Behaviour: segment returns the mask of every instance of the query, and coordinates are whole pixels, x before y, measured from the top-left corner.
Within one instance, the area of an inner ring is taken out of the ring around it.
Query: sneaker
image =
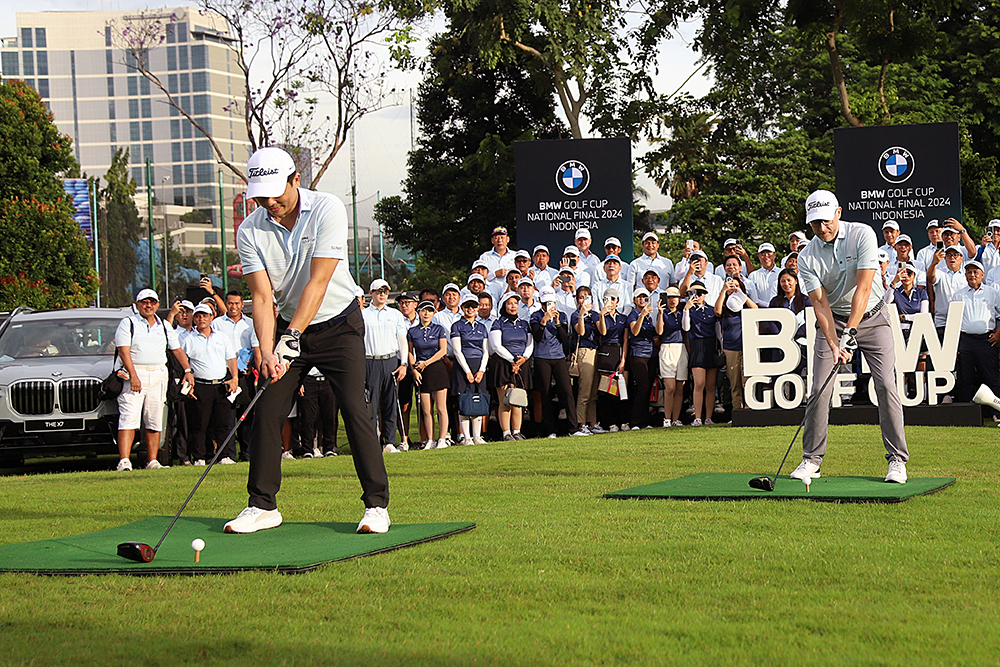
[[[889,482],[902,484],[906,483],[907,479],[906,467],[905,462],[899,461],[890,461],[888,465],[888,473],[884,481]]]
[[[477,437],[476,436],[473,440],[474,444],[478,445],[487,444],[487,441],[481,436]]]
[[[284,451],[281,456],[282,461],[283,460],[294,460],[294,455],[290,452],[292,451]]]
[[[616,425],[612,425],[607,431],[611,433],[615,433],[619,432],[619,427]]]
[[[524,435],[520,432],[515,432],[517,433],[512,433],[512,436],[514,440],[518,441],[522,441],[526,439]]]
[[[590,426],[588,430],[593,434],[602,434],[608,432],[598,424],[594,424],[596,425]]]
[[[576,437],[586,436],[590,436],[591,432],[586,427],[582,427],[577,431],[571,434],[571,436]]]
[[[160,469],[169,468],[169,466],[164,466],[160,464],[158,460],[154,459],[154,460],[148,462],[144,469],[151,470],[155,470]]]
[[[185,459],[185,460],[182,461],[182,466],[191,466],[192,464],[190,460]]]
[[[265,510],[252,506],[246,508],[234,519],[226,523],[224,527],[224,532],[245,534],[276,527],[282,523],[282,516],[278,510]]]
[[[198,467],[203,467],[207,464],[206,463],[204,459],[199,459],[194,461],[193,466]]]
[[[627,424],[622,424],[620,427],[620,431],[629,431],[630,429],[629,425]]]
[[[436,449],[440,449],[447,448],[451,446],[449,442],[446,438],[442,438],[437,441]]]
[[[313,451],[313,457],[316,458],[322,458],[323,454],[321,450],[318,446],[314,446]]]
[[[714,408],[714,412],[717,413],[724,413],[725,409],[723,405],[717,403]]]
[[[302,456],[303,459],[312,459],[314,456],[312,452],[313,451],[306,451]]]
[[[512,434],[507,434],[503,435],[503,441],[514,441],[515,439]]]
[[[383,453],[389,454],[394,453],[399,453],[399,451],[394,445],[390,444],[386,444],[383,448]]]
[[[808,477],[812,479],[816,479],[821,477],[820,466],[807,460],[802,460],[798,467],[790,474],[790,478],[793,479],[802,480]]]
[[[702,426],[703,424],[701,418],[697,418],[692,421],[691,426],[698,427]]]
[[[710,418],[706,418],[703,423],[705,425],[714,425],[715,421],[714,423]]]
[[[223,465],[232,465],[236,463],[232,458],[228,457],[224,457],[218,461],[218,464]]]
[[[582,425],[581,425],[579,430],[583,432],[587,435],[591,435],[593,433],[592,432],[588,425],[584,424]]]
[[[356,532],[360,534],[365,533],[386,533],[389,529],[391,522],[386,508],[380,507],[367,508],[359,524]]]
[[[636,426],[632,426],[630,430],[635,431],[641,430],[640,429],[640,427]]]
[[[664,428],[668,428],[672,426],[672,422],[668,419],[664,419],[663,422],[663,426]]]
[[[651,429],[654,427],[651,425],[646,424],[648,425],[643,428],[646,429]]]
[[[338,452],[335,450],[331,450],[324,452],[322,456],[325,458],[326,457],[331,457],[338,456]]]
[[[132,471],[132,467],[130,459],[124,458],[119,461],[115,471]]]
[[[551,433],[546,437],[549,439],[556,439],[557,435],[555,433]],[[577,434],[572,434],[575,435]]]
[[[672,422],[672,426],[674,427],[678,427],[683,426],[683,423],[679,420],[675,420]]]

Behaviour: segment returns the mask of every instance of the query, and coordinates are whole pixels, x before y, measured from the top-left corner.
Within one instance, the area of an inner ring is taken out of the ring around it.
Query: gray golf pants
[[[870,367],[878,401],[879,419],[887,461],[909,461],[904,429],[902,405],[897,391],[895,373],[895,353],[888,312],[888,308],[883,307],[879,312],[860,323],[857,336],[858,345]],[[819,466],[826,452],[830,404],[836,380],[829,382],[825,391],[807,406],[803,434],[803,458]],[[834,368],[834,357],[823,333],[818,328],[815,344],[815,355],[811,396],[818,392]],[[842,334],[846,321],[838,316],[834,320],[838,336]]]

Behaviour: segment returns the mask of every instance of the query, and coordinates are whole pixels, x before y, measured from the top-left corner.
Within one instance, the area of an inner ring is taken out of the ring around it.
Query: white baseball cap
[[[138,292],[135,298],[135,302],[139,302],[145,299],[151,298],[159,303],[159,299],[157,293],[153,290],[148,288],[144,288]]]
[[[180,306],[185,308],[191,311],[194,311],[195,305],[189,300],[181,300],[179,303]]]
[[[514,254],[514,259],[520,258],[524,258],[530,260],[532,256],[525,250],[517,250]]]
[[[474,270],[478,268],[484,268],[489,269],[489,266],[482,260],[478,260],[473,263],[471,270]]]
[[[806,240],[806,236],[805,232],[798,230],[796,230],[789,234],[789,239],[796,237],[800,238],[802,240]]]
[[[981,271],[985,271],[984,266],[978,261],[973,259],[965,263],[964,267],[966,270],[970,268],[977,268]]]
[[[573,255],[579,257],[580,254],[578,249],[574,246],[570,245],[564,249],[563,256],[568,255]]]
[[[453,283],[447,283],[443,288],[441,293],[442,295],[449,291],[449,290],[453,290],[461,294],[461,290],[457,284]]]
[[[536,245],[533,250],[532,255],[536,254],[541,251],[547,253],[545,254],[549,254],[549,249],[544,245],[539,244],[541,245]]]
[[[248,185],[246,194],[247,198],[266,197],[277,197],[283,194],[286,188],[287,177],[297,171],[292,156],[280,148],[272,147],[266,147],[258,150],[249,158],[247,165]]]
[[[485,278],[481,275],[477,273],[473,273],[468,277],[467,281],[467,285],[474,281],[478,281],[485,284]]]
[[[896,240],[896,244],[902,243],[906,243],[912,246],[913,245],[912,240],[907,234],[901,234]]]
[[[937,227],[940,228],[940,224],[938,220],[937,219],[933,219],[927,222],[926,228],[929,229],[933,227]]]
[[[620,240],[616,237],[608,237],[604,243],[605,248],[612,246],[622,247]]]
[[[389,289],[389,284],[383,279],[375,279],[370,285],[369,291],[372,292],[376,291],[381,288]]]
[[[643,287],[639,287],[634,290],[633,295],[633,299],[634,299],[640,296],[644,296],[649,297],[650,295],[649,291]]]
[[[650,231],[645,233],[642,238],[642,242],[644,242],[648,239],[659,240],[659,239],[658,235],[654,232]]]
[[[724,248],[727,247],[732,246],[739,245],[739,243],[737,239],[733,238],[728,238],[724,243]]]
[[[996,227],[1000,227],[1000,219],[994,219],[989,221],[987,225],[987,229],[993,228]]]
[[[472,303],[478,306],[478,296],[470,291],[464,289],[461,294],[460,301],[460,305],[463,306],[468,303]]]
[[[199,304],[195,309],[194,307],[193,314],[203,313],[214,316],[215,314],[210,307],[205,304]]]
[[[898,223],[892,220],[888,220],[883,224],[882,228],[883,230],[888,229],[893,229],[898,231],[900,229]]]
[[[581,228],[576,231],[574,238],[577,239],[592,239],[591,234],[589,228]]]
[[[608,255],[602,263],[602,265],[609,262],[615,262],[619,264],[622,264],[620,257],[616,255]]]
[[[761,244],[758,248],[758,253],[769,252],[775,252],[775,248],[774,248],[773,244],[769,243],[770,242],[766,242]]]
[[[554,302],[556,299],[554,290],[550,286],[546,286],[539,290],[539,300],[546,303]]]
[[[694,259],[694,258],[698,257],[702,258],[706,260],[708,259],[706,254],[701,250],[695,250],[689,255],[690,259]]]
[[[525,277],[520,279],[516,285],[518,288],[523,285],[529,285],[535,288],[535,282],[531,278]]]
[[[836,214],[836,210],[840,207],[839,203],[836,197],[832,192],[825,190],[818,190],[810,194],[805,203],[806,223],[810,223],[816,220],[828,221],[833,219]]]

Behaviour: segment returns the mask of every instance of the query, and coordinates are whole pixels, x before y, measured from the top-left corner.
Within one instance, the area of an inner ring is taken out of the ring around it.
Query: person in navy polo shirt
[[[638,430],[648,426],[649,416],[649,400],[653,370],[651,366],[656,360],[654,353],[655,324],[654,307],[650,300],[649,291],[642,286],[634,290],[634,308],[627,318],[628,349],[627,347],[628,392],[632,404],[630,422],[631,430]]]

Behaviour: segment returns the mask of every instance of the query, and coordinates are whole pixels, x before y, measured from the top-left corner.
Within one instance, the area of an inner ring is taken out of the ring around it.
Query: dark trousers
[[[649,399],[651,388],[651,376],[650,368],[653,358],[645,358],[629,355],[626,362],[629,378],[628,392],[631,403],[631,410],[630,425],[642,428],[648,424],[649,414]]]
[[[981,384],[986,384],[995,394],[1000,395],[1000,371],[998,371],[998,352],[997,347],[991,345],[988,339],[988,334],[976,335],[961,332],[958,347],[958,374],[957,394],[956,398],[958,402],[971,402],[972,397]]]
[[[393,372],[400,366],[398,356],[387,359],[366,359],[365,363],[366,371],[366,387],[373,413],[372,418],[373,427],[380,435],[381,443],[395,444],[398,419],[397,415],[398,409],[396,403],[397,395]]]
[[[191,448],[190,455],[194,460],[211,458],[215,450],[211,443],[213,438],[218,446],[222,445],[233,425],[231,405],[227,399],[227,389],[225,384],[203,384],[196,381],[193,392],[197,400],[189,401],[187,408]],[[236,443],[231,439],[219,458],[227,457],[236,460]]]
[[[189,436],[188,411],[188,404],[192,401],[184,396],[179,400],[168,404],[168,421],[171,431],[170,441],[175,455],[182,463],[189,460],[189,453],[191,449]]]
[[[306,375],[302,381],[303,394],[298,397],[298,416],[295,423],[300,436],[300,454],[307,452],[311,454],[317,443],[317,434],[320,438],[319,447],[323,454],[337,451],[338,405],[333,389],[325,377],[321,376]]]
[[[240,373],[239,386],[242,390],[232,407],[234,420],[238,420],[245,410],[256,392],[255,380],[252,373]],[[253,429],[254,411],[252,410],[238,426],[236,437],[240,451],[240,460],[246,462],[249,458],[249,452]]]
[[[249,505],[267,510],[276,509],[276,496],[280,489],[282,444],[281,431],[303,377],[314,366],[326,377],[334,392],[344,423],[357,475],[363,491],[361,498],[366,507],[387,507],[389,499],[388,480],[380,446],[374,430],[364,392],[365,360],[363,339],[364,325],[360,310],[356,309],[324,330],[304,332],[300,340],[301,354],[291,365],[284,376],[264,391],[256,407],[256,421],[251,445],[250,468],[248,480]]]
[[[542,405],[542,426],[546,434],[556,432],[556,422],[551,397],[551,381],[555,378],[555,390],[561,408],[565,409],[572,433],[579,429],[576,413],[576,405],[573,396],[571,380],[568,369],[568,364],[565,358],[551,359],[546,359],[534,357],[535,389],[540,392]]]

